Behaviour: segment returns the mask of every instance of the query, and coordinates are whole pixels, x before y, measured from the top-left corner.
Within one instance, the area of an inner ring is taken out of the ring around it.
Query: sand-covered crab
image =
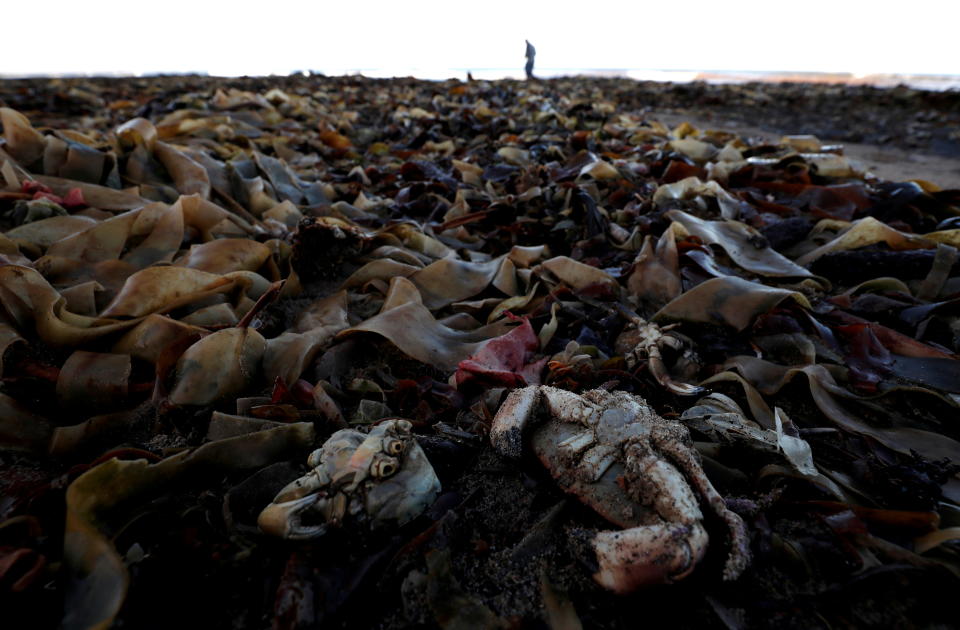
[[[524,429],[540,416],[549,416],[530,430],[533,450],[561,486],[623,530],[597,532],[586,535],[598,566],[593,578],[604,587],[622,594],[646,585],[675,581],[688,575],[706,552],[708,539],[698,498],[725,523],[729,532],[729,550],[723,579],[736,580],[751,560],[746,528],[741,518],[729,510],[704,473],[685,426],[661,418],[639,397],[625,392],[593,390],[580,395],[548,386],[532,386],[512,391],[496,413],[490,435],[494,448],[504,455],[516,458],[522,454]]]
[[[412,433],[409,420],[391,419],[378,424],[366,434],[352,428],[339,430],[308,457],[309,473],[287,485],[259,515],[258,526],[266,533],[293,539],[308,539],[323,536],[331,526],[338,526],[349,520],[375,528],[390,524],[402,525],[417,517],[434,501],[440,490],[440,483],[432,467]]]

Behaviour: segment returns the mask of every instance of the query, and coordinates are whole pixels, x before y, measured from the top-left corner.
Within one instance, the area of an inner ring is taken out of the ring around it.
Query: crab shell
[[[750,561],[746,528],[739,516],[730,511],[703,472],[685,426],[659,417],[641,398],[622,392],[590,391],[581,396],[546,385],[513,390],[495,416],[490,436],[494,448],[506,456],[518,457],[522,454],[524,429],[543,412],[550,417],[531,429],[531,448],[562,488],[622,529],[586,535],[597,566],[594,579],[607,589],[623,594],[647,585],[672,582],[689,575],[706,553],[709,537],[702,523],[701,501],[725,522],[730,532],[730,551],[723,578],[736,579]]]
[[[440,490],[440,482],[423,451],[412,434],[410,422],[405,420],[388,420],[376,425],[367,435],[355,429],[344,429],[336,432],[317,450],[308,457],[309,473],[287,485],[259,515],[258,524],[262,532],[291,539],[308,539],[323,536],[330,526],[338,526],[347,521],[361,522],[374,529],[388,525],[400,526],[419,516],[436,498]]]

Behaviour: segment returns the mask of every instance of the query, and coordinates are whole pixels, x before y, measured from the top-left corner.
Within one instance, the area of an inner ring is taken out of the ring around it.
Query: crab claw
[[[517,459],[521,457],[523,442],[523,434],[531,419],[535,417],[541,402],[552,418],[562,418],[588,426],[596,425],[603,411],[597,405],[572,392],[549,386],[528,386],[511,392],[501,406],[493,420],[490,432],[491,443],[496,451],[507,457]]]
[[[281,503],[273,503],[267,506],[260,514],[257,521],[259,528],[265,533],[294,540],[304,540],[322,537],[327,531],[329,525],[325,522],[309,525],[305,524],[303,516],[319,503],[328,501],[313,495],[309,495]]]
[[[702,516],[696,496],[679,469],[667,461],[647,442],[635,441],[625,448],[625,474],[622,481],[627,491],[639,501],[646,501],[656,512],[661,522],[637,526],[620,531],[609,531],[597,533],[590,542],[598,568],[593,576],[599,584],[616,593],[629,593],[643,586],[672,582],[687,576],[705,555],[709,538],[702,524]],[[652,442],[658,441],[660,431],[653,429]]]
[[[513,390],[500,407],[493,421],[490,432],[491,443],[495,450],[504,456],[519,460],[522,453],[523,432],[530,420],[536,413],[541,397],[539,386],[530,386]]]
[[[659,383],[669,391],[675,394],[683,396],[690,396],[699,394],[706,390],[702,387],[695,385],[674,381],[670,375],[663,360],[658,351],[651,353],[648,359],[648,368],[650,372]]]
[[[708,542],[707,532],[699,522],[686,523],[666,523],[632,528],[627,530],[598,532],[591,542],[598,568],[592,577],[598,584],[618,594],[630,593],[643,586],[673,582],[688,576],[705,554]]]

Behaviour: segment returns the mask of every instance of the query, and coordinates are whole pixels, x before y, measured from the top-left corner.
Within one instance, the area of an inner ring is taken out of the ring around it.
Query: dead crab
[[[293,539],[308,539],[323,536],[330,526],[337,526],[349,519],[366,522],[372,529],[387,524],[401,525],[417,517],[433,502],[440,490],[440,483],[433,469],[411,431],[411,422],[400,418],[381,422],[366,434],[354,429],[339,430],[308,457],[309,473],[287,485],[259,515],[258,526],[266,533]]]
[[[703,388],[698,386],[676,381],[671,375],[664,360],[663,351],[668,350],[676,355],[674,366],[679,369],[685,378],[694,378],[700,368],[700,360],[692,349],[692,341],[687,337],[673,330],[678,324],[662,326],[644,319],[634,314],[624,314],[632,324],[617,339],[615,345],[616,352],[624,356],[630,369],[646,360],[647,368],[660,384],[673,393],[680,395],[694,395],[702,392]]]
[[[704,473],[685,426],[661,418],[639,397],[624,392],[590,391],[581,396],[549,386],[532,386],[512,391],[495,416],[490,435],[494,448],[504,455],[516,458],[521,455],[524,428],[542,414],[550,417],[532,430],[532,449],[564,490],[572,494],[623,530],[591,533],[588,540],[598,567],[593,576],[598,583],[614,592],[627,593],[645,585],[675,581],[688,575],[705,554],[708,538],[697,497],[725,523],[729,531],[730,547],[723,576],[725,580],[735,580],[749,563],[750,557],[746,528],[740,517],[729,510]]]

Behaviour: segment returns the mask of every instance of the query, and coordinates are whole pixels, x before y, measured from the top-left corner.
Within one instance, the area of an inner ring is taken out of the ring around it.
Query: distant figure
[[[534,78],[533,72],[535,55],[536,55],[536,48],[527,40],[525,40],[526,44],[526,49],[525,56],[527,60],[525,67],[526,77],[528,80]]]

